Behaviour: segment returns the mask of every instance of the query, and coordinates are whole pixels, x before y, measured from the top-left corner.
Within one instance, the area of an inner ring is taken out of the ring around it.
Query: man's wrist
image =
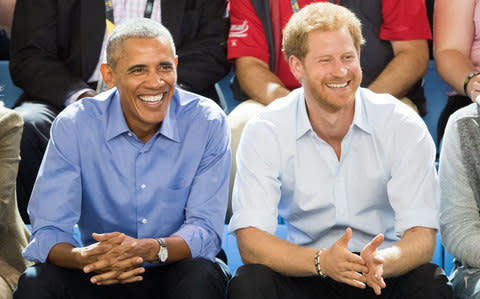
[[[328,277],[327,276],[325,272],[324,267],[322,270],[320,258],[325,249],[321,249],[315,254],[314,261],[314,262],[317,274],[321,277],[324,278]]]
[[[152,262],[158,262],[158,254],[160,250],[160,245],[158,241],[156,239],[152,238],[150,239],[148,239],[148,240],[151,245],[150,247],[151,249],[148,256],[147,261]]]
[[[82,256],[83,248],[81,247],[77,247],[72,249],[73,260],[75,264],[75,268],[80,270],[83,271],[84,267],[88,264],[84,257]]]

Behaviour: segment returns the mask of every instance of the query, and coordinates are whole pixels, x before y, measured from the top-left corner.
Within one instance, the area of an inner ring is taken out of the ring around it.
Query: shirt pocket
[[[170,188],[159,188],[156,193],[157,202],[158,204],[153,207],[151,212],[157,215],[154,219],[158,217],[162,224],[162,229],[166,234],[170,234],[178,230],[185,221],[185,212],[190,190],[190,186],[174,189]]]
[[[161,202],[160,207],[173,210],[184,210],[190,190],[190,186],[183,187],[179,185],[164,187],[157,190],[156,196]]]

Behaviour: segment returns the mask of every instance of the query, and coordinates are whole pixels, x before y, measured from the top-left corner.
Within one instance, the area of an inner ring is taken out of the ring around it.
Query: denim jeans
[[[456,299],[465,299],[469,298],[474,299],[480,299],[480,269],[476,268],[469,268],[462,265],[457,265],[455,269],[452,272],[449,278],[453,284],[454,290],[454,295]]]

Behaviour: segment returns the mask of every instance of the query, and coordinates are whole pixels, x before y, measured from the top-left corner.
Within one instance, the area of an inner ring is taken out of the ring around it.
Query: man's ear
[[[109,89],[114,87],[115,85],[115,80],[113,72],[113,70],[110,65],[103,63],[100,66],[100,71],[102,75],[104,81]]]
[[[295,78],[296,78],[300,83],[303,77],[303,65],[302,61],[295,56],[293,55],[292,55],[288,57],[288,63],[291,71]]]

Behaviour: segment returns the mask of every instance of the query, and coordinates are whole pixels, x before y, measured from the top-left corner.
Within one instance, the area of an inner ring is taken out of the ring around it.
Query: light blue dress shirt
[[[23,253],[25,259],[44,263],[51,249],[56,243],[67,242],[75,246],[81,246],[73,239],[73,226],[78,223],[83,246],[96,242],[90,234],[118,231],[135,238],[155,238],[176,235],[182,237],[190,248],[192,257],[203,257],[213,261],[220,248],[228,195],[229,174],[231,165],[230,133],[224,112],[212,101],[176,88],[160,130],[145,144],[128,128],[121,108],[119,95],[116,90],[103,93],[94,99],[86,98],[69,106],[57,117],[52,126],[50,139],[33,191],[28,209],[33,229],[31,241]]]
[[[384,94],[376,94],[366,89],[360,88],[355,95],[355,111],[353,121],[341,144],[341,155],[339,160],[332,147],[316,135],[313,130],[306,111],[303,89],[299,88],[286,97],[277,100],[263,110],[257,118],[248,123],[243,133],[237,154],[237,172],[233,193],[233,216],[230,223],[230,231],[250,226],[256,227],[273,234],[277,226],[277,215],[283,216],[287,225],[287,240],[296,244],[313,248],[329,248],[344,232],[346,227],[352,227],[353,236],[349,243],[349,250],[359,252],[377,233],[384,233],[385,239],[382,248],[390,246],[400,238],[406,230],[416,225],[438,229],[439,188],[435,165],[435,145],[422,119],[412,110],[391,96]]]

